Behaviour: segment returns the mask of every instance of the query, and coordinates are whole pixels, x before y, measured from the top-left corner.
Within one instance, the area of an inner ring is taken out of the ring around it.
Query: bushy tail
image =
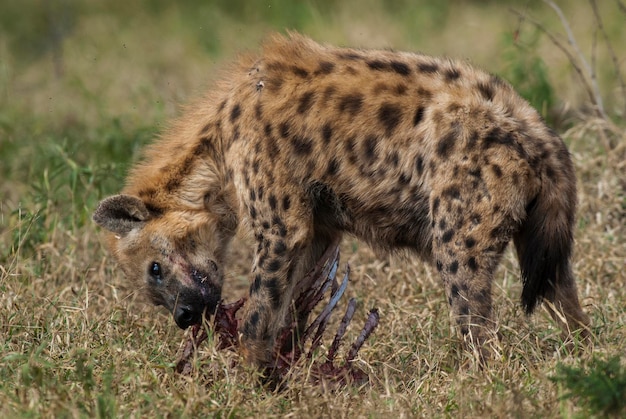
[[[574,281],[570,265],[570,258],[572,251],[576,204],[576,180],[569,154],[563,146],[563,153],[559,153],[558,161],[547,162],[543,171],[541,191],[527,207],[527,217],[520,230],[514,239],[520,263],[523,282],[522,303],[527,314],[532,313],[537,305],[545,298],[554,301],[556,289],[561,285],[568,286]]]

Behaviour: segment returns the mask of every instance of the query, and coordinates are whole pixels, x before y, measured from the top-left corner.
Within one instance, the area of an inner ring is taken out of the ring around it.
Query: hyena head
[[[225,228],[219,215],[204,211],[165,211],[153,208],[138,197],[127,195],[118,195],[103,199],[92,217],[96,223],[110,232],[108,245],[126,275],[136,288],[144,291],[146,295],[154,304],[166,307],[172,314],[178,326],[184,329],[202,322],[203,314],[213,314],[220,299],[223,282],[223,262],[226,248],[231,236]]]

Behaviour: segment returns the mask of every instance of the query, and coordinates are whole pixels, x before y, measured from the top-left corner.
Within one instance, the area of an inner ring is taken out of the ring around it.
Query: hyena
[[[523,285],[521,301],[528,315],[545,299],[554,318],[566,332],[588,333],[589,319],[581,309],[570,262],[576,202],[576,181],[572,160],[562,140],[507,82],[462,62],[413,53],[343,48],[321,45],[299,34],[270,36],[259,55],[243,55],[214,89],[187,110],[158,141],[147,148],[144,160],[131,170],[123,193],[103,200],[93,215],[95,222],[110,232],[108,244],[128,277],[158,305],[166,306],[181,329],[201,322],[204,314],[213,312],[220,301],[227,247],[239,226],[253,234],[256,246],[250,276],[249,300],[242,316],[241,341],[246,358],[263,366],[270,362],[277,331],[281,328],[292,300],[294,283],[315,263],[329,243],[347,233],[381,250],[414,253],[433,265],[440,276],[455,323],[466,345],[483,354],[494,335],[491,289],[495,270],[509,241],[513,240],[520,262]]]

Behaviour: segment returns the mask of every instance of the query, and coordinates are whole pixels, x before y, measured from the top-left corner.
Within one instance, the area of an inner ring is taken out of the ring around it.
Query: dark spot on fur
[[[404,173],[401,173],[401,174],[398,179],[398,183],[403,186],[405,186],[409,184],[411,180],[411,176]]]
[[[276,198],[274,194],[270,194],[268,198],[268,202],[269,204],[271,209],[274,210],[276,209],[277,202]]]
[[[442,242],[445,243],[447,243],[451,241],[451,240],[454,235],[454,231],[450,230],[448,230],[443,234],[442,238]]]
[[[259,170],[259,166],[260,164],[259,160],[255,160],[252,165],[253,172],[254,174],[258,174]],[[261,150],[257,150],[257,155],[258,153]],[[257,144],[257,146],[260,146],[260,144]]]
[[[263,221],[261,225],[264,230],[269,230],[270,226],[270,223],[267,221]]]
[[[554,170],[551,166],[547,166],[545,170],[546,175],[550,180],[555,181],[556,176],[556,172]]]
[[[443,192],[443,196],[454,199],[460,199],[461,195],[458,187],[454,186],[451,186],[446,188]]]
[[[278,158],[280,151],[276,143],[276,140],[272,137],[268,137],[266,141],[266,146],[267,152],[271,160],[274,161]]]
[[[466,148],[469,150],[473,150],[477,143],[478,142],[479,136],[478,132],[474,130],[474,131],[471,132],[469,138],[468,137]]]
[[[334,96],[334,95],[336,91],[336,87],[333,85],[328,85],[324,91],[322,98],[323,102],[324,103],[328,102],[331,97]]]
[[[419,106],[416,110],[413,119],[413,125],[416,126],[423,120],[425,109],[423,106]]]
[[[262,185],[261,184],[258,188],[257,193],[259,201],[260,200],[262,200],[264,195],[264,186]]]
[[[367,160],[372,160],[376,159],[377,155],[376,150],[377,143],[377,139],[375,136],[371,135],[367,136],[363,144],[363,153]]]
[[[398,83],[395,87],[395,89],[394,89],[396,94],[401,96],[402,95],[403,95],[407,92],[408,88],[406,84],[402,83]]]
[[[456,103],[452,103],[448,105],[447,109],[447,113],[456,113],[463,108],[462,107],[460,104]]]
[[[280,240],[276,242],[274,246],[274,253],[279,256],[283,255],[286,251],[287,247],[284,241]]]
[[[417,89],[417,93],[418,97],[422,98],[427,101],[428,100],[432,98],[432,92],[422,87],[421,87]]]
[[[201,137],[196,147],[194,148],[193,153],[194,155],[199,157],[207,155],[214,154],[214,147],[212,138],[205,137]]]
[[[336,54],[338,58],[346,60],[350,60],[352,61],[361,59],[362,57],[361,55],[355,52],[351,51],[341,51]]]
[[[493,146],[501,145],[513,148],[517,152],[520,157],[527,158],[525,152],[521,146],[515,139],[512,134],[504,131],[498,128],[494,128],[486,135],[482,142],[482,149],[487,149]]]
[[[478,270],[478,266],[475,258],[474,257],[470,257],[468,260],[467,264],[471,271],[475,272]]]
[[[303,94],[300,98],[299,103],[297,110],[298,113],[303,114],[309,111],[313,103],[314,96],[314,92],[312,91],[308,91]]]
[[[310,154],[312,150],[313,144],[312,140],[308,138],[298,136],[294,136],[291,141],[292,146],[296,154],[301,155],[306,155]]]
[[[257,331],[257,325],[253,326],[250,320],[249,320],[244,323],[242,330],[242,334],[247,337],[253,338],[256,337]],[[254,313],[258,315],[257,311]]]
[[[449,68],[444,72],[444,76],[447,81],[452,81],[456,80],[460,78],[460,73],[458,69],[453,68]]]
[[[326,173],[331,176],[334,176],[338,171],[339,167],[339,163],[336,158],[332,158],[328,166]]]
[[[272,259],[267,265],[266,270],[271,273],[274,273],[278,271],[281,267],[281,261],[277,259]]]
[[[256,194],[254,190],[255,189],[250,189],[249,191],[250,201],[253,202],[256,200]]]
[[[423,157],[420,155],[418,155],[415,160],[415,164],[416,170],[419,176],[421,176],[423,172],[424,168],[424,164]]]
[[[149,189],[142,190],[138,192],[138,196],[141,198],[145,198],[150,197],[155,195],[157,191],[153,188],[147,188]]]
[[[437,271],[441,272],[443,269],[443,263],[439,260],[437,260],[436,263],[436,267]]]
[[[281,123],[279,128],[280,130],[280,135],[284,138],[288,138],[290,133],[290,126],[288,122],[285,122]]]
[[[469,175],[480,179],[481,177],[481,171],[480,167],[475,167],[477,168],[470,169],[468,172]]]
[[[327,75],[333,72],[335,65],[334,63],[326,61],[321,61],[318,68],[314,73],[314,75]]]
[[[291,70],[295,75],[299,77],[304,78],[308,77],[309,73],[304,69],[300,67],[296,66],[292,66],[291,69]]]
[[[375,70],[382,71],[388,68],[388,64],[380,60],[373,60],[365,62],[370,69]]]
[[[255,106],[255,116],[257,120],[261,120],[263,116],[263,109],[262,104],[261,102],[257,102]]]
[[[362,94],[358,93],[354,93],[342,97],[339,102],[338,106],[339,112],[347,112],[353,116],[360,111],[363,104],[363,100],[364,98]]]
[[[255,207],[253,206],[251,206],[249,210],[250,217],[253,219],[255,219],[257,215],[257,212]]]
[[[384,103],[378,110],[378,116],[379,120],[384,126],[386,130],[388,135],[394,130],[400,121],[401,117],[401,110],[399,106],[388,103]]]
[[[396,61],[391,61],[390,64],[391,69],[395,72],[403,76],[409,76],[411,71],[408,65],[402,62]]]
[[[445,218],[441,218],[443,219],[440,219],[439,224],[439,229],[444,230],[446,228],[447,224]]]
[[[437,147],[437,152],[438,156],[444,159],[448,157],[454,146],[457,137],[457,133],[454,129],[448,133],[438,142]]]
[[[496,177],[501,178],[503,174],[503,173],[499,165],[495,164],[493,164],[492,163],[491,168]]]
[[[494,97],[495,93],[493,88],[490,84],[482,82],[479,82],[476,87],[481,95],[485,100],[492,101]]]
[[[466,303],[462,304],[461,304],[459,308],[459,314],[465,316],[469,315],[470,310],[469,309],[469,305]]]
[[[241,108],[240,104],[237,104],[232,108],[230,116],[230,121],[233,122],[241,115]]]
[[[264,132],[267,137],[271,137],[272,135],[273,128],[271,124],[272,123],[267,122],[264,126]]]
[[[200,136],[204,136],[210,131],[213,126],[213,123],[209,122],[202,128],[198,135]]]
[[[322,138],[325,143],[325,144],[329,144],[332,137],[333,132],[332,127],[330,123],[325,123],[322,128]]]
[[[273,308],[276,309],[280,308],[281,300],[281,294],[279,280],[276,278],[272,278],[267,280],[264,285],[268,289],[270,299],[272,303]]]
[[[465,240],[465,245],[467,248],[471,248],[475,246],[476,242],[476,240],[472,237],[467,237]]]
[[[287,195],[286,194],[283,198],[282,206],[284,211],[288,211],[290,208],[291,204],[290,197]]]
[[[382,82],[376,82],[372,90],[372,93],[375,95],[388,91],[390,89],[388,85],[386,83]]]
[[[455,274],[457,273],[459,265],[458,261],[454,260],[450,265],[449,268],[449,272],[454,275]]]
[[[417,67],[420,72],[430,74],[435,73],[440,70],[439,69],[438,65],[434,63],[431,63],[422,62],[418,63]]]

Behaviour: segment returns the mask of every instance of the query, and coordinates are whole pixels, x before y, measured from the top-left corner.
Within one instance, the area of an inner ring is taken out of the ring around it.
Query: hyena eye
[[[149,269],[149,273],[154,280],[159,283],[162,281],[162,271],[159,263],[157,262],[152,262]]]

